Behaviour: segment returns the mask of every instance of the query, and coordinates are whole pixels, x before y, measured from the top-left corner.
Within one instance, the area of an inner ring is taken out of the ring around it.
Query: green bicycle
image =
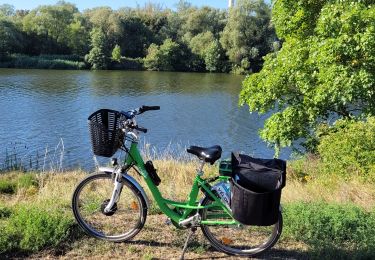
[[[145,223],[149,206],[149,200],[144,190],[136,180],[127,173],[131,167],[143,177],[157,205],[177,228],[192,229],[186,241],[183,254],[192,233],[199,227],[213,247],[227,254],[245,256],[254,256],[272,247],[279,239],[282,229],[282,216],[280,210],[278,221],[270,226],[246,226],[235,220],[232,216],[228,200],[218,187],[222,186],[229,187],[230,177],[221,175],[205,179],[203,169],[206,162],[212,164],[221,157],[222,150],[220,146],[214,146],[206,148],[193,146],[186,151],[197,156],[200,162],[188,199],[184,202],[170,200],[163,197],[157,186],[161,182],[151,162],[144,162],[138,149],[139,136],[141,132],[146,133],[147,129],[138,126],[135,120],[136,116],[150,110],[160,110],[158,106],[144,106],[125,112],[103,109],[98,111],[89,117],[90,131],[94,154],[104,156],[111,157],[119,148],[127,152],[123,163],[118,163],[116,159],[112,159],[112,167],[100,167],[98,172],[88,176],[79,183],[74,192],[72,200],[72,207],[75,218],[80,226],[91,236],[108,241],[118,242],[130,240],[141,230]]]

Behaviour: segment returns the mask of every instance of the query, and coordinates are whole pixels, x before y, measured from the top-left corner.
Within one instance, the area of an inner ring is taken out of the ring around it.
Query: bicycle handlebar
[[[147,133],[148,129],[141,127],[138,126],[134,127],[135,129],[141,132],[146,133]]]
[[[132,119],[137,115],[141,114],[147,111],[154,110],[160,110],[160,106],[140,106],[142,107],[125,112],[126,111],[121,111],[121,114],[127,119]]]
[[[154,110],[160,110],[160,106],[143,106],[138,109],[139,113],[140,114],[147,111]]]
[[[127,112],[121,111],[121,115],[123,115],[127,120],[127,121],[131,119],[133,120],[133,123],[127,124],[128,127],[132,128],[144,133],[147,133],[148,130],[145,128],[137,126],[139,125],[134,125],[134,117],[147,111],[154,110],[160,110],[160,106],[144,106],[144,105],[140,107],[139,108],[128,111]]]

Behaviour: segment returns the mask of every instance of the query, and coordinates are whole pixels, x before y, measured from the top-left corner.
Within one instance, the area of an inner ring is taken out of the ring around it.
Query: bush
[[[348,176],[355,174],[375,180],[375,117],[370,117],[365,121],[348,121],[340,120],[332,127],[326,130],[326,134],[321,137],[318,147],[318,151],[325,166],[326,170],[330,173],[336,173]]]
[[[289,237],[304,242],[312,247],[314,253],[318,255],[325,254],[330,256],[339,254],[346,257],[350,254],[352,256],[370,257],[375,257],[375,238],[373,235],[375,231],[375,211],[371,213],[367,212],[356,206],[352,205],[344,205],[328,204],[322,202],[318,203],[298,203],[288,204],[284,209],[283,215],[284,217],[284,225],[283,236]]]
[[[23,205],[16,208],[13,213],[7,221],[6,225],[3,226],[3,232],[0,241],[0,252],[2,253],[14,251],[34,252],[48,246],[56,246],[68,238],[72,229],[74,223],[72,218],[67,216],[62,210],[47,210],[41,207],[37,207],[34,205]]]

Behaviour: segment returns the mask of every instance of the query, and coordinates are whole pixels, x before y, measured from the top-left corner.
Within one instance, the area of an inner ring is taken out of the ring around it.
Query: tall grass
[[[23,171],[25,172],[30,171],[55,172],[59,172],[63,171],[63,165],[65,150],[64,142],[62,138],[55,147],[51,147],[47,145],[44,150],[38,150],[30,153],[28,146],[26,144],[19,142],[10,142],[11,148],[5,148],[5,158],[0,163],[0,172],[19,171]]]

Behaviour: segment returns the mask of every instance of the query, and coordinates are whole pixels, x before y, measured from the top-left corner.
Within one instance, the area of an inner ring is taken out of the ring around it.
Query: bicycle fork
[[[104,209],[104,213],[108,213],[112,211],[113,206],[118,202],[121,191],[123,186],[122,179],[122,173],[119,171],[115,171],[114,184],[114,188],[112,193],[111,198],[107,205]]]

